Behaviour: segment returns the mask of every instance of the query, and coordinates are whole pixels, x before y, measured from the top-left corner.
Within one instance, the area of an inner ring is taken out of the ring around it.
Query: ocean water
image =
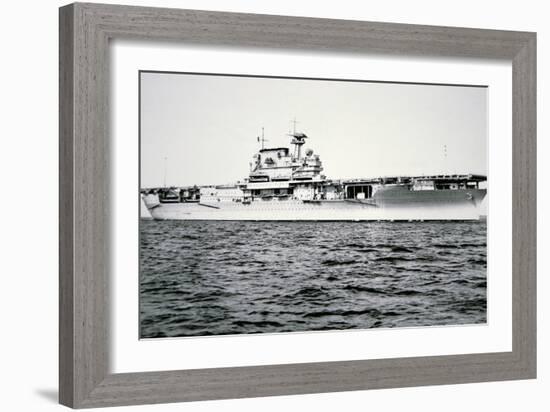
[[[472,324],[485,323],[487,303],[486,258],[486,222],[265,222],[163,221],[141,220],[140,226],[140,333],[142,338],[150,338],[353,329]]]

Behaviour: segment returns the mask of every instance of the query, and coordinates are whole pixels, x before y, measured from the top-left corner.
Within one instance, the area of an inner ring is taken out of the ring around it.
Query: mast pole
[[[297,125],[296,117],[294,117],[294,118],[291,122],[292,126],[292,130],[289,134],[294,137],[293,142],[294,142],[296,138],[296,123]],[[300,148],[298,144],[297,143],[293,143],[295,147],[294,148],[294,157],[299,159],[300,157]]]
[[[444,148],[444,167],[446,171],[446,173],[450,173],[448,166],[447,157],[447,146],[445,143]]]
[[[163,182],[164,188],[168,187],[166,186],[167,170],[167,157],[164,157],[164,178]]]

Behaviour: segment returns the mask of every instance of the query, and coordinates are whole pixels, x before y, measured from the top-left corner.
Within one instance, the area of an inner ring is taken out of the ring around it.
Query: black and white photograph
[[[278,333],[487,324],[487,88],[482,85],[423,84],[345,79],[328,79],[147,71],[139,72],[140,206],[139,227],[140,339]]]

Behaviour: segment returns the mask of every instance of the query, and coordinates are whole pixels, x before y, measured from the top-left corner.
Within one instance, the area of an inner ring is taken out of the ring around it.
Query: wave
[[[232,324],[240,327],[255,326],[260,328],[267,327],[281,327],[285,326],[282,323],[274,321],[269,321],[265,320],[259,321],[241,320],[237,320],[232,322]]]
[[[355,260],[341,260],[333,259],[329,259],[321,262],[323,265],[328,266],[348,265],[354,264],[358,262]]]
[[[448,243],[433,243],[430,245],[437,248],[446,249],[453,249],[474,248],[479,248],[483,247],[484,248],[486,247],[486,243],[458,243],[454,244]]]
[[[378,316],[382,313],[380,311],[374,308],[369,308],[361,310],[334,310],[316,311],[304,314],[303,317],[308,318],[316,318],[332,316],[349,316],[364,315],[366,314],[374,316]]]
[[[391,248],[392,252],[399,253],[403,252],[404,253],[412,253],[415,251],[411,248],[410,248],[402,246],[394,246]]]
[[[371,287],[356,285],[347,285],[342,288],[345,290],[349,290],[355,292],[364,292],[376,294],[380,294],[384,295],[388,293],[384,291],[383,290]]]

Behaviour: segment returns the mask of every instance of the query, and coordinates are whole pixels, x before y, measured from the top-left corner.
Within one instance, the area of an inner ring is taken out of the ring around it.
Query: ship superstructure
[[[199,186],[176,188],[155,188],[142,190],[144,201],[154,219],[199,220],[423,220],[479,220],[479,206],[486,194],[486,189],[480,187],[480,183],[485,182],[487,178],[483,175],[467,174],[380,177],[364,179],[328,179],[323,173],[321,158],[310,149],[303,150],[308,135],[294,131],[289,134],[292,147],[265,148],[262,135],[262,147],[252,158],[248,177],[233,185]]]

